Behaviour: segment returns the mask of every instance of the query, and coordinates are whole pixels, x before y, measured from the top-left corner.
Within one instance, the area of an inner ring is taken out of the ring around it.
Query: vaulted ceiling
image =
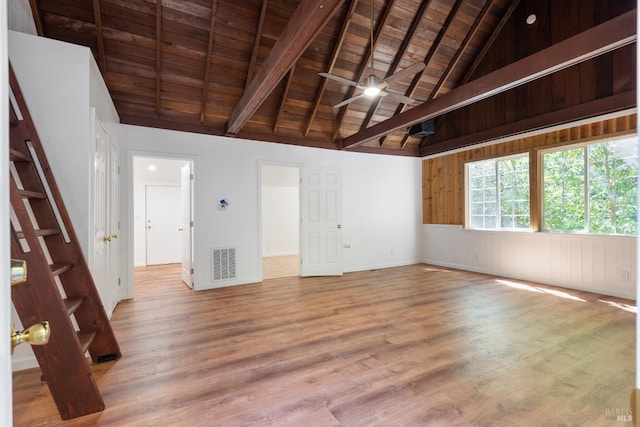
[[[635,42],[635,10],[633,1],[624,1],[605,19],[597,19],[595,5],[588,10],[577,0],[545,1],[489,0],[75,0],[30,0],[39,35],[90,47],[123,123],[316,147],[416,156],[423,155],[425,138],[408,135],[409,126],[438,117],[592,58]],[[506,28],[537,28],[536,38],[561,24],[556,22],[582,10],[575,28],[523,50],[511,37],[514,59],[488,60],[487,52],[509,37]],[[369,74],[388,80],[387,96],[369,98],[347,80],[363,84]],[[538,23],[525,24],[526,17],[537,12]],[[355,100],[337,108],[333,107],[355,96]],[[328,78],[318,73],[328,73],[339,78]],[[405,105],[407,95],[416,101]],[[634,72],[636,65],[624,67]]]

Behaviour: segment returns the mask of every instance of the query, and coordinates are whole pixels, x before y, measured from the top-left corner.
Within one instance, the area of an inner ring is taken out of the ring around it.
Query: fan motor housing
[[[409,136],[421,138],[435,133],[434,119],[430,119],[414,125],[409,129]]]

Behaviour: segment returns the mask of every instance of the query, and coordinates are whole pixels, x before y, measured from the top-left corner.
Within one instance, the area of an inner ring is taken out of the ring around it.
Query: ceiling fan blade
[[[404,104],[411,104],[417,101],[416,99],[403,95],[399,93],[387,90],[384,93],[395,100]]]
[[[391,82],[401,80],[422,71],[426,66],[424,62],[419,62],[405,68],[386,78],[384,81],[391,83]]]
[[[334,108],[339,108],[352,102],[360,98],[365,96],[364,92],[360,94],[355,96],[347,99],[335,105],[334,104]]]
[[[318,74],[322,76],[342,83],[348,85],[352,86],[359,87],[358,83],[338,76],[331,74],[322,72]]]

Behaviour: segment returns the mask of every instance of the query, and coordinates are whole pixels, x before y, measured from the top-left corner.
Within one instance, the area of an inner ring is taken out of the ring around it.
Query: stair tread
[[[66,309],[69,315],[73,314],[82,304],[84,300],[83,298],[64,298],[63,301]]]
[[[34,230],[36,235],[39,236],[44,236],[55,235],[60,233],[59,229],[55,228],[50,228],[46,229],[40,229]]]
[[[67,271],[73,267],[73,264],[61,263],[54,263],[50,265],[50,267],[51,271],[54,276],[58,276]]]
[[[28,190],[19,190],[20,195],[25,198],[40,199],[45,199],[46,195],[40,192]]]
[[[61,232],[57,229],[55,228],[52,228],[48,229],[38,229],[34,230],[35,235],[38,236],[47,236],[59,234]],[[17,231],[16,234],[18,239],[26,237],[24,231]]]
[[[78,331],[77,333],[80,344],[83,352],[86,352],[91,344],[96,335],[96,331],[94,330],[90,330],[92,331]]]
[[[10,160],[12,161],[16,161],[31,162],[31,159],[28,155],[21,152],[15,149],[11,148],[10,149]]]

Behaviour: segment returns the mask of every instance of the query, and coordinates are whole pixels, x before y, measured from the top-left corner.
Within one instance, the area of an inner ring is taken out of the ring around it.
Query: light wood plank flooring
[[[419,265],[347,274],[341,277],[291,278],[195,293],[181,284],[178,266],[161,266],[136,269],[136,299],[119,303],[112,320],[124,354],[118,361],[95,365],[94,371],[106,404],[105,412],[62,423],[37,369],[14,374],[14,421],[16,426],[72,425],[157,426],[236,426],[245,425],[304,426],[467,426],[613,426],[632,425],[616,421],[616,415],[627,410],[634,381],[634,317],[632,301],[526,283],[501,280],[491,276]]]
[[[282,278],[295,276],[299,276],[300,272],[300,259],[298,255],[292,255],[290,256],[280,256],[264,257],[262,258],[263,266],[263,280],[278,278]]]

